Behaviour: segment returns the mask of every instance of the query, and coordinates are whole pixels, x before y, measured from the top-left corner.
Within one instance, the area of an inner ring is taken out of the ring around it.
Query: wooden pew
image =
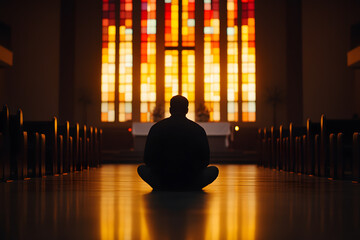
[[[69,130],[71,140],[72,142],[72,149],[70,169],[71,173],[73,171],[82,170],[77,167],[82,165],[81,164],[80,151],[79,145],[80,143],[80,128],[78,123],[74,124],[76,125],[70,127],[70,132]]]
[[[305,172],[305,165],[307,154],[307,139],[305,134],[303,134],[303,135],[295,137],[295,155],[294,172],[298,173],[302,173],[301,174]]]
[[[10,118],[9,114],[9,110],[7,106],[4,106],[1,112],[0,113],[0,130],[2,137],[2,143],[0,146],[0,155],[1,171],[0,176],[1,176],[0,180],[4,180],[10,179],[10,135],[9,118]]]
[[[56,117],[51,121],[23,121],[22,111],[20,109],[16,115],[10,115],[7,106],[4,106],[0,113],[0,180],[21,179],[29,177],[42,177],[46,175],[54,175],[77,170],[87,169],[90,167],[98,167],[101,163],[101,146],[102,130],[92,127],[87,128],[86,125],[80,128],[78,124],[70,128],[69,121],[62,126],[58,126]]]
[[[314,175],[316,176],[320,176],[320,136],[319,134],[315,134],[314,139]]]
[[[269,131],[267,128],[263,128],[262,131],[262,137],[263,135],[261,146],[262,144],[262,163],[264,167],[267,167],[272,168],[272,164],[274,156],[274,150],[273,152],[274,147],[273,140],[271,136],[271,128]]]
[[[59,135],[62,135],[63,137],[63,150],[61,153],[63,158],[63,162],[62,167],[64,173],[70,172],[70,148],[72,147],[70,144],[70,125],[68,121],[66,121],[64,125],[59,125],[58,128]],[[59,154],[60,156],[60,152],[59,150]]]
[[[320,176],[326,177],[339,178],[348,177],[344,176],[345,172],[350,172],[352,168],[353,136],[353,132],[360,132],[360,120],[348,119],[342,120],[326,119],[325,115],[321,115],[321,120],[320,150]],[[332,137],[336,140],[336,144],[334,139],[331,146],[336,149],[330,149],[330,134],[334,134]],[[346,173],[347,176],[351,174]],[[339,135],[340,132],[343,135]],[[341,159],[336,159],[339,157]]]
[[[97,167],[100,167],[102,163],[102,135],[103,133],[102,129],[99,129],[97,137],[97,146],[98,152],[97,163]]]
[[[291,122],[288,130],[281,125],[278,132],[275,128],[271,128],[271,135],[267,136],[267,132],[266,128],[258,130],[261,153],[260,165],[276,169],[326,177],[330,177],[333,179],[344,179],[351,178],[353,181],[360,182],[360,120],[327,120],[323,114],[320,123],[314,123],[308,118],[306,128],[302,127],[294,127]]]
[[[69,172],[73,172],[74,170],[74,148],[73,137],[70,136],[69,139],[69,146],[70,144],[69,153]]]
[[[258,134],[257,139],[258,141],[257,146],[258,156],[258,160],[257,165],[259,166],[263,166],[263,137],[264,139],[263,133],[263,129],[261,128],[258,129]]]
[[[58,138],[58,142],[57,140],[58,145],[58,149],[57,154],[58,152],[57,165],[57,170],[55,174],[55,175],[62,174],[63,174],[64,158],[64,140],[63,135],[60,135],[59,133]]]
[[[80,171],[88,168],[88,157],[89,157],[87,145],[87,127],[88,126],[84,125],[80,128],[79,135],[80,139],[79,137],[80,145],[79,143],[80,159],[78,167],[77,165],[77,170]]]
[[[94,128],[91,126],[90,125],[87,129],[87,137],[88,141],[87,142],[88,162],[88,167],[95,167],[95,155],[94,157],[95,152],[94,147],[95,143],[94,134]]]
[[[45,169],[47,175],[53,175],[58,173],[58,137],[57,118],[55,117],[50,121],[24,121],[24,129],[28,132],[43,134],[46,136],[45,149],[46,147],[45,156]]]
[[[263,128],[263,132],[262,147],[263,150],[262,157],[263,166],[266,167],[270,167],[271,157],[271,138],[270,138],[268,130],[265,128]]]
[[[298,162],[302,160],[301,159],[300,157],[296,155],[296,153],[301,152],[303,156],[303,151],[302,144],[299,143],[299,137],[302,138],[305,134],[306,136],[306,128],[304,127],[294,127],[293,123],[290,123],[289,128],[289,171],[292,172],[297,172],[298,169],[301,163]]]
[[[99,157],[100,157],[99,154],[100,154],[99,151],[100,150],[99,147],[99,136],[98,138],[99,133],[98,128],[94,127],[94,167],[99,167],[99,162],[100,164]]]
[[[270,129],[271,147],[271,155],[270,164],[270,168],[276,168],[276,167],[278,164],[279,158],[278,160],[279,155],[278,152],[279,144],[277,141],[277,140],[279,137],[279,130],[277,129],[273,126],[272,125]]]
[[[23,117],[21,109],[14,115],[10,115],[8,107],[5,105],[0,113],[0,131],[1,135],[0,154],[0,170],[1,168],[0,179],[6,181],[12,179],[23,179],[28,177],[27,164],[27,132],[23,132]]]
[[[28,145],[27,147],[28,141],[28,136],[26,131],[23,131],[23,115],[21,109],[14,115],[10,115],[9,128],[10,126],[10,162],[11,178],[16,179],[23,179],[28,178],[28,166],[27,153]]]
[[[279,169],[286,171],[287,171],[288,161],[289,158],[288,153],[286,141],[286,138],[290,137],[289,136],[289,129],[284,128],[284,126],[280,124],[279,131],[280,151],[280,158],[279,156],[280,161],[279,165]]]
[[[315,136],[318,135],[319,137],[321,128],[319,122],[312,122],[310,118],[308,118],[307,121],[307,135],[306,133],[307,139],[307,143],[306,150],[307,152],[305,166],[305,173],[311,175],[317,174],[315,172],[315,166],[319,167],[318,166],[318,160],[319,162],[318,156],[319,156],[317,147],[316,149],[315,146]]]
[[[344,175],[344,161],[343,134],[341,133],[335,134],[331,133],[329,137],[329,177],[333,179],[343,179]]]
[[[43,177],[46,175],[45,170],[45,160],[46,156],[45,139],[46,139],[44,134],[40,134],[37,132],[29,132],[28,137],[28,165],[29,175],[32,177]]]
[[[359,132],[355,132],[353,135],[353,150],[352,169],[352,180],[358,182],[360,182],[360,136]]]
[[[289,171],[290,166],[289,162],[290,164],[289,158],[290,160],[290,145],[289,136],[284,138],[285,140],[283,144],[284,144],[284,158],[285,166],[284,171]]]
[[[93,167],[99,167],[101,162],[101,146],[102,130],[97,128],[98,127],[94,127],[93,132],[93,153],[94,157],[93,162]]]
[[[3,179],[3,161],[2,163],[1,159],[2,161],[1,152],[3,148],[3,135],[0,131],[0,181],[4,180]]]

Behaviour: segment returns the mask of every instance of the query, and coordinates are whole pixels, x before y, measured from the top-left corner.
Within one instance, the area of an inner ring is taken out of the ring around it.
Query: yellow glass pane
[[[140,117],[140,121],[144,122],[148,122],[152,120],[152,111],[154,110],[156,99],[156,0],[147,0],[145,1],[141,1],[141,7],[142,11],[141,18],[142,33],[141,42],[141,77],[140,102],[141,100]]]

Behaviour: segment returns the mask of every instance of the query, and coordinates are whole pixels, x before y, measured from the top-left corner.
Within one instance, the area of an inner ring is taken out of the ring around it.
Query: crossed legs
[[[147,183],[155,190],[163,190],[161,189],[168,190],[200,190],[206,186],[212,183],[217,177],[219,173],[218,167],[212,166],[207,167],[200,172],[193,180],[190,185],[185,186],[182,188],[168,189],[164,188],[164,187],[159,176],[153,173],[149,167],[145,165],[140,165],[137,170],[140,177]]]

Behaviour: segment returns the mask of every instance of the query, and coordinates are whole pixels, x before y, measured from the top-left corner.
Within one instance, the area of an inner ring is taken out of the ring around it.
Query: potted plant
[[[210,117],[210,111],[206,105],[202,103],[201,103],[197,109],[196,113],[197,119],[197,121],[202,122],[208,122]]]
[[[270,105],[272,106],[273,118],[273,125],[276,129],[277,121],[277,112],[278,106],[282,103],[284,98],[282,89],[281,88],[277,86],[273,86],[272,88],[267,88],[266,98],[266,102]]]
[[[157,122],[163,119],[164,117],[164,107],[161,105],[156,105],[153,110],[152,113],[153,121],[156,122]]]

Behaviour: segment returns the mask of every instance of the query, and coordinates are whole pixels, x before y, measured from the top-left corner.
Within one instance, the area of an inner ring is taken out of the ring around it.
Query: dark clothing
[[[144,165],[140,165],[137,170],[140,177],[147,183],[155,190],[178,191],[187,191],[200,190],[214,181],[218,177],[219,171],[217,167],[213,166],[206,167],[193,177],[192,181],[184,182],[179,180],[183,180],[180,177],[178,181],[170,181],[164,182],[164,180],[161,181],[158,175],[153,173],[150,167]]]
[[[157,123],[150,129],[145,146],[144,159],[145,164],[150,167],[151,171],[159,177],[161,184],[170,187],[182,186],[189,185],[209,163],[209,158],[210,154],[208,142],[206,134],[203,128],[194,122],[183,116],[172,115],[172,116]]]

